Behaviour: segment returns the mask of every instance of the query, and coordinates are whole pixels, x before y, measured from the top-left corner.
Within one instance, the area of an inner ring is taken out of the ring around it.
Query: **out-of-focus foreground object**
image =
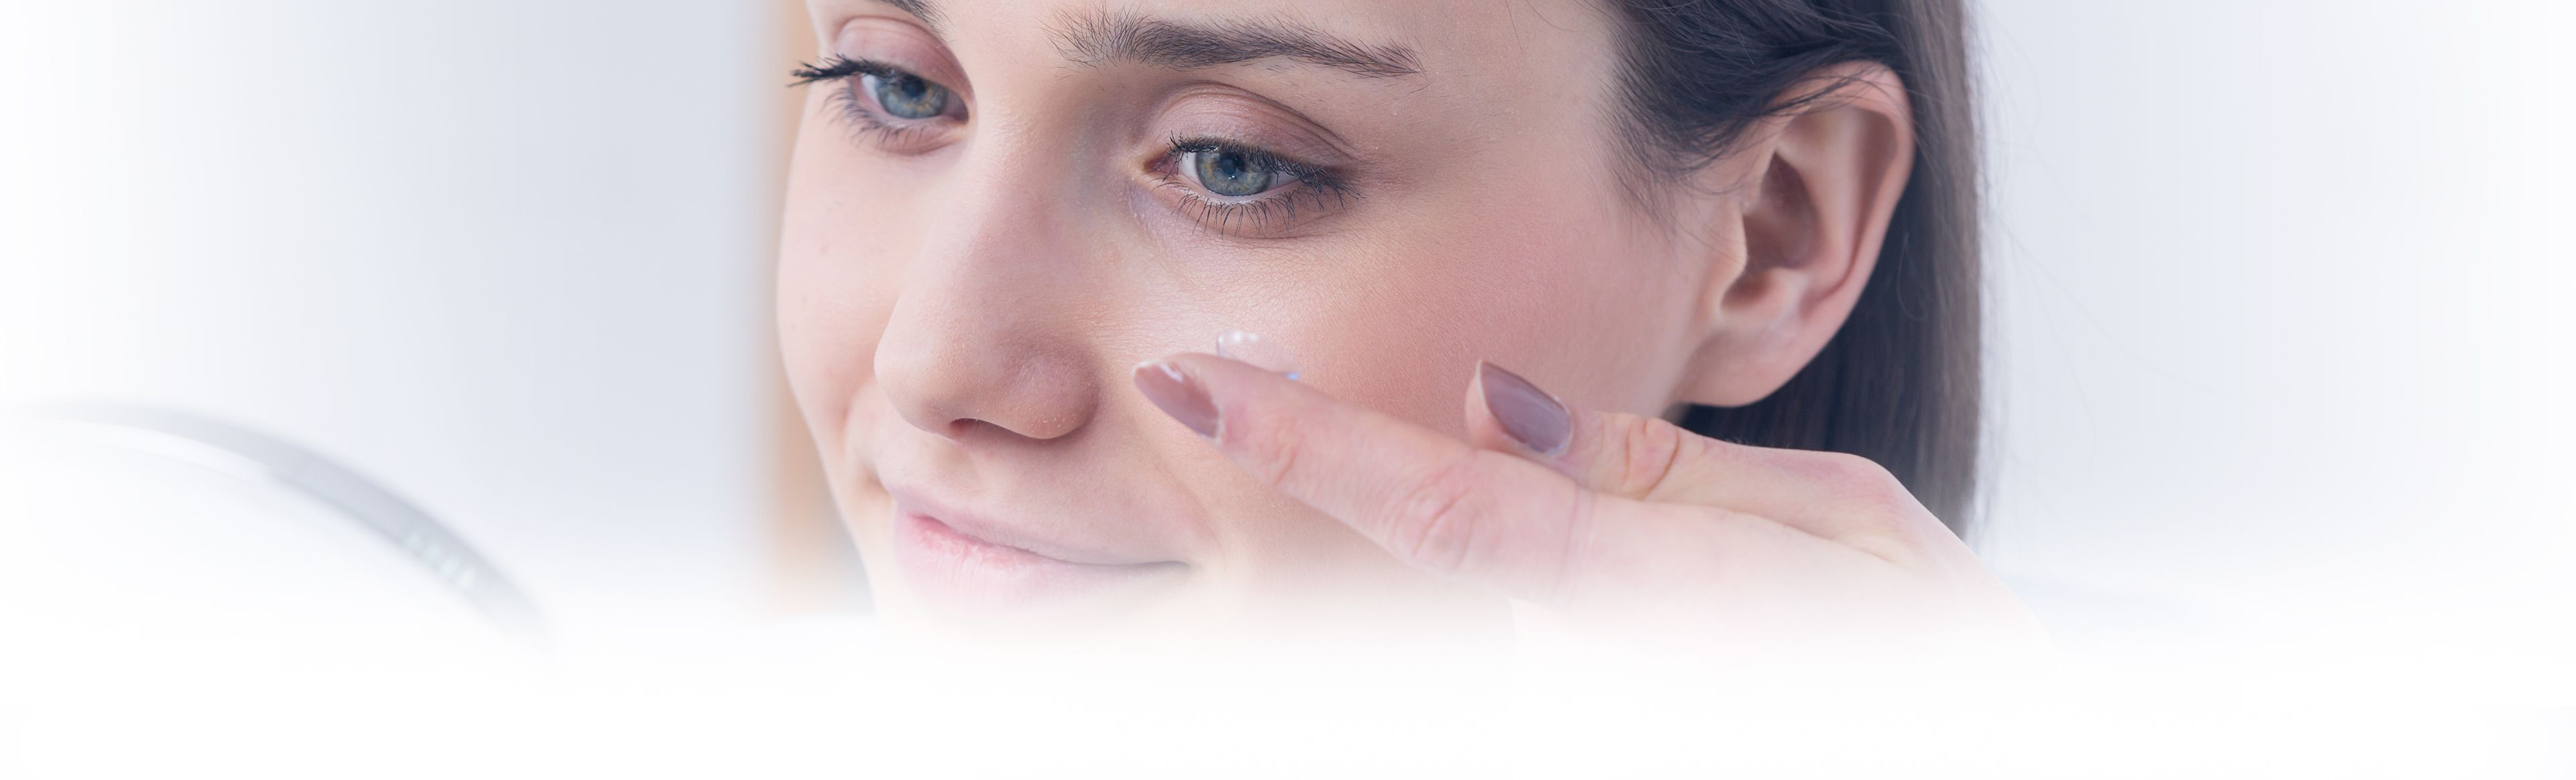
[[[446,521],[545,607],[559,647],[695,632],[692,618],[757,611],[764,600],[775,361],[763,352],[777,136],[772,110],[784,88],[766,6],[674,0],[478,1],[403,6],[276,0],[208,4],[150,0],[133,3],[0,2],[0,352],[0,404],[102,403],[185,410],[329,453]]]
[[[67,537],[96,532],[140,538],[164,534],[188,536],[200,533],[243,539],[290,525],[292,521],[227,528],[153,530],[158,523],[202,523],[224,513],[195,511],[116,513],[110,508],[122,498],[172,489],[174,483],[151,484],[154,469],[134,464],[131,481],[93,473],[99,466],[120,461],[107,453],[78,451],[96,448],[159,455],[246,480],[245,489],[273,488],[317,503],[374,535],[411,566],[379,565],[373,571],[396,569],[433,578],[500,628],[532,634],[542,629],[542,615],[514,583],[448,527],[383,485],[305,448],[218,421],[163,410],[101,406],[47,408],[9,425],[11,460],[3,482],[11,492],[0,499],[13,510],[0,517],[39,539],[24,550],[62,550]],[[165,562],[152,566],[173,589],[197,591],[251,570],[235,561],[220,561],[182,577],[189,565]],[[9,595],[20,604],[64,591],[32,587]],[[384,557],[343,546],[320,554],[339,559]],[[350,583],[319,581],[309,587],[316,591],[343,591]],[[317,537],[344,538],[310,525],[300,525]],[[274,570],[256,570],[255,576],[275,577]],[[109,530],[114,524],[144,527]],[[309,546],[304,539],[285,546]]]

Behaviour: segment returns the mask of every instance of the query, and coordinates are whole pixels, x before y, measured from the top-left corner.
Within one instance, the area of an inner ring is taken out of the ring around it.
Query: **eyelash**
[[[914,73],[884,62],[834,55],[817,64],[803,64],[791,72],[791,87],[838,81],[842,85],[831,94],[830,99],[854,130],[891,148],[899,149],[938,129],[934,124],[937,119],[899,120],[886,117],[871,106],[873,100],[860,94],[865,75],[889,80]]]
[[[1255,233],[1294,223],[1301,205],[1321,210],[1326,206],[1339,207],[1351,193],[1336,171],[1290,158],[1250,144],[1215,137],[1187,136],[1174,138],[1154,169],[1162,178],[1162,186],[1175,190],[1182,198],[1182,210],[1189,216],[1223,233],[1232,234],[1237,223],[1249,223]],[[1238,154],[1253,168],[1293,177],[1296,182],[1278,190],[1249,196],[1242,200],[1220,200],[1203,193],[1179,169],[1182,159],[1191,154]]]
[[[1240,222],[1259,232],[1294,223],[1301,208],[1339,207],[1352,194],[1337,171],[1278,154],[1253,144],[1210,136],[1175,136],[1154,167],[1161,186],[1173,189],[1180,196],[1183,214],[1221,233],[1232,234]],[[897,120],[882,116],[860,92],[863,75],[889,79],[914,74],[888,63],[835,55],[818,64],[806,63],[793,70],[791,87],[838,81],[843,84],[830,98],[855,130],[890,148],[899,149],[938,129],[931,120]],[[1295,182],[1281,189],[1228,201],[1201,192],[1179,168],[1181,161],[1191,153],[1240,155],[1253,168],[1293,177]]]

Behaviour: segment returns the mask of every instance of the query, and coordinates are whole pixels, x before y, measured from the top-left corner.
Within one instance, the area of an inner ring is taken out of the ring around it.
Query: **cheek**
[[[1653,414],[1668,402],[1689,352],[1685,336],[1696,285],[1670,251],[1630,227],[1622,214],[1569,197],[1560,202],[1531,201],[1452,208],[1414,220],[1351,271],[1357,278],[1334,286],[1345,294],[1313,302],[1306,341],[1330,352],[1307,362],[1332,364],[1314,380],[1330,391],[1444,432],[1463,433],[1464,395],[1476,361],[1485,359],[1525,375],[1579,406]]]
[[[792,392],[828,459],[843,456],[854,402],[874,385],[874,357],[901,284],[901,252],[915,237],[905,230],[904,202],[851,184],[866,178],[848,174],[837,150],[816,147],[833,141],[810,139],[799,142],[797,162],[790,174],[784,206],[776,289],[780,350]]]

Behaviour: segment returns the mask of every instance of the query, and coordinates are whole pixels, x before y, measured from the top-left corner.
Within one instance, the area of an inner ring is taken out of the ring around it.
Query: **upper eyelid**
[[[835,31],[823,49],[835,58],[844,58],[882,64],[910,73],[940,85],[961,96],[971,96],[972,88],[940,36],[923,28],[921,20],[873,15],[861,15],[843,19],[833,25]]]
[[[1162,96],[1152,113],[1156,125],[1194,129],[1190,135],[1240,142],[1298,160],[1338,167],[1343,164],[1356,165],[1369,158],[1330,127],[1258,91],[1222,82],[1196,81],[1173,88]]]

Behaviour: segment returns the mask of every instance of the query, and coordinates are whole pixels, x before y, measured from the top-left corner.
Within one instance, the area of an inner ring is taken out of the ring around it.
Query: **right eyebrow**
[[[1422,72],[1413,50],[1397,45],[1359,43],[1286,19],[1235,20],[1206,23],[1182,23],[1133,12],[1097,12],[1064,14],[1052,32],[1059,51],[1069,60],[1088,65],[1124,60],[1182,71],[1281,57],[1374,78],[1418,75]],[[924,0],[881,0],[890,3],[919,5]]]

